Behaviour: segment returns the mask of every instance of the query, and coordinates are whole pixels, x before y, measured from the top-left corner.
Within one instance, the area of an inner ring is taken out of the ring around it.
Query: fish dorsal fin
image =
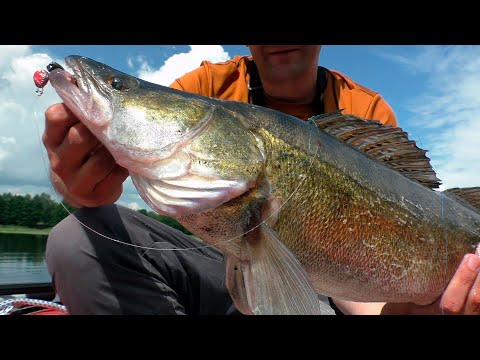
[[[453,195],[458,198],[472,206],[480,212],[480,187],[467,187],[465,188],[451,188],[444,191],[447,195]]]
[[[431,165],[430,160],[426,155],[426,151],[421,149],[416,146],[416,142],[408,138],[408,134],[400,128],[387,125],[375,120],[366,120],[356,116],[348,114],[342,114],[341,110],[312,117],[308,120],[314,123],[317,127],[349,144],[355,148],[384,163],[411,179],[415,180],[432,189],[438,188],[441,183]]]

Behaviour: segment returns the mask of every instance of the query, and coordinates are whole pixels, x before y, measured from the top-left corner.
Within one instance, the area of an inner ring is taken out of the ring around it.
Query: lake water
[[[47,270],[45,259],[45,249],[47,236],[39,235],[5,234],[0,234],[0,285],[9,284],[40,283],[50,282],[51,280]]]

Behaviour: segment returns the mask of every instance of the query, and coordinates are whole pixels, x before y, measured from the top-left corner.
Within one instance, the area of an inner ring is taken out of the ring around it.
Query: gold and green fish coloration
[[[226,284],[238,309],[246,314],[320,314],[317,294],[345,300],[365,302],[398,302],[431,303],[442,293],[465,254],[475,252],[480,241],[480,188],[452,189],[441,192],[434,189],[440,184],[425,154],[402,130],[337,112],[315,117],[306,122],[279,112],[253,105],[204,97],[146,82],[84,57],[71,56],[66,59],[75,76],[57,68],[50,75],[51,83],[65,103],[110,151],[118,163],[128,169],[140,195],[156,212],[174,217],[196,235],[224,252],[226,261]]]

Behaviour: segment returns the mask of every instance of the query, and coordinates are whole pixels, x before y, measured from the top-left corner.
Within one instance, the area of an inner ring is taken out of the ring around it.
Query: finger
[[[79,121],[67,107],[62,103],[51,105],[45,112],[45,130],[42,139],[46,148],[54,148],[60,145],[71,127],[79,122]]]
[[[465,314],[476,315],[480,315],[480,275],[477,269],[477,276],[475,282],[468,295],[465,307]]]
[[[107,177],[100,181],[95,188],[88,198],[82,199],[82,204],[87,207],[93,207],[112,204],[119,199],[121,195],[123,190],[123,186],[122,184],[129,175],[129,171],[117,164],[112,171],[107,175]]]
[[[70,128],[64,140],[56,150],[58,156],[64,159],[68,159],[68,168],[78,168],[87,161],[91,154],[97,147],[101,146],[101,144],[97,138],[91,133],[85,125],[81,123],[78,123]]]
[[[116,163],[112,156],[105,147],[101,147],[91,156],[88,159],[79,169],[75,176],[66,180],[66,185],[71,193],[77,196],[83,196],[93,192],[96,186],[110,174],[117,164]]]
[[[474,254],[467,254],[462,261],[455,274],[444,293],[440,302],[440,308],[442,312],[446,314],[459,314],[463,312],[465,307],[466,301],[474,283],[475,283],[478,276],[480,265],[480,257]]]
[[[111,193],[110,197],[105,199],[106,202],[103,205],[109,204],[115,202],[120,196],[123,190],[123,186],[119,186],[128,178],[129,174],[128,170],[118,165],[116,165],[113,170],[109,173],[105,179],[98,183],[94,190],[94,194],[102,194]]]
[[[71,127],[71,128],[61,145],[49,151],[48,154],[51,168],[66,184],[69,183],[89,157],[91,152],[99,145],[99,141],[95,138],[83,124],[79,123]]]

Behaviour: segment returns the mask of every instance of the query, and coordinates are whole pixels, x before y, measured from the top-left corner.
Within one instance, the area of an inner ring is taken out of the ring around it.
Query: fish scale
[[[445,245],[443,241],[445,234],[450,240],[448,276],[452,276],[463,255],[472,250],[468,242],[462,240],[469,235],[453,229],[444,229],[442,222],[422,225],[425,220],[393,203],[386,201],[373,192],[327,164],[312,160],[299,162],[299,158],[307,156],[296,149],[290,149],[291,156],[285,156],[289,151],[289,145],[271,136],[264,136],[268,161],[266,166],[267,176],[273,185],[272,195],[285,200],[294,191],[298,183],[294,176],[289,175],[294,168],[297,173],[305,174],[305,180],[297,192],[297,196],[291,197],[281,210],[279,220],[274,229],[307,270],[317,291],[325,295],[357,301],[385,301],[406,302],[414,299],[420,302],[425,300],[415,297],[427,293],[431,296],[440,294],[445,284]],[[350,295],[350,287],[357,288],[355,298]],[[419,295],[412,294],[412,289],[418,289]],[[326,278],[335,280],[332,285]],[[349,272],[343,271],[348,264]],[[285,159],[291,159],[287,164]]]

